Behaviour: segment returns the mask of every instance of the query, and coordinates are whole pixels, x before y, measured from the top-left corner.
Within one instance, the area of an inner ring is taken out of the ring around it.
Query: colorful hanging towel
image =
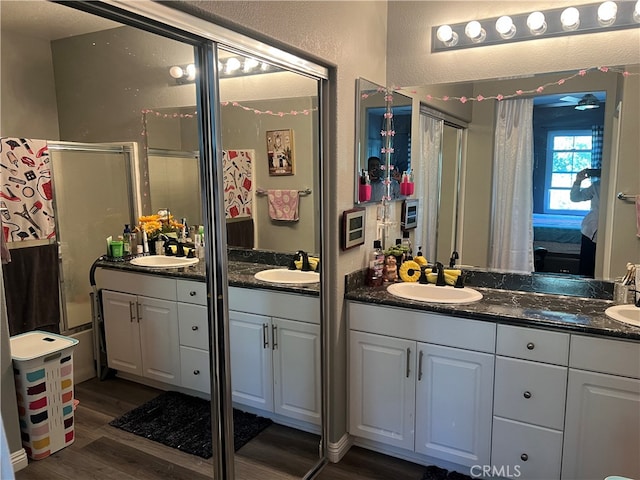
[[[298,190],[268,190],[269,212],[270,218],[274,220],[287,221],[298,221],[299,219],[298,213],[299,195]]]
[[[0,203],[2,218],[2,232],[7,242],[55,238],[55,227],[52,200],[51,166],[47,144],[45,140],[2,137],[0,141]]]

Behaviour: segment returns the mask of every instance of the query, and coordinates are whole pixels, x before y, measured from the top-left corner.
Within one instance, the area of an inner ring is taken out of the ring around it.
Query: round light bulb
[[[445,46],[450,47],[457,45],[458,41],[458,34],[448,25],[441,25],[437,30],[436,34],[436,38],[442,42]]]
[[[437,30],[436,36],[441,42],[446,43],[450,41],[453,37],[453,32],[452,28],[448,25],[441,25]]]
[[[511,17],[507,16],[501,16],[496,22],[495,26],[496,30],[503,39],[508,39],[513,38],[516,32],[516,28]]]
[[[479,21],[472,21],[466,24],[465,31],[466,36],[474,42],[479,42],[483,41],[486,37],[486,33]]]
[[[187,80],[191,81],[195,80],[196,72],[196,68],[194,64],[190,64],[186,66]]]
[[[243,70],[246,74],[247,73],[251,71],[256,67],[260,64],[259,63],[256,59],[251,58],[247,58],[244,62]]]
[[[574,7],[569,7],[562,12],[561,17],[561,22],[562,26],[565,31],[571,31],[575,30],[579,27],[580,23],[580,15],[578,9]]]
[[[537,11],[530,14],[527,19],[527,25],[531,33],[535,35],[539,35],[545,32],[547,28],[544,13]]]
[[[225,69],[226,73],[231,73],[237,70],[241,67],[240,61],[236,58],[232,57],[227,60]]]
[[[617,11],[617,6],[615,2],[611,1],[606,1],[600,5],[597,12],[598,18],[599,23],[604,26],[608,26],[614,23],[616,19]]]
[[[179,79],[183,77],[184,73],[183,69],[179,66],[172,66],[169,71],[170,76],[175,79]]]

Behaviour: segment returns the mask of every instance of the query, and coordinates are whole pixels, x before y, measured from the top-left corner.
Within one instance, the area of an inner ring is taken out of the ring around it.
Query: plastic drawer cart
[[[41,331],[33,331],[11,337],[10,341],[14,370],[19,417],[23,445],[29,458],[36,460],[40,460],[69,445],[74,441],[73,410],[74,397],[72,352],[79,340]]]

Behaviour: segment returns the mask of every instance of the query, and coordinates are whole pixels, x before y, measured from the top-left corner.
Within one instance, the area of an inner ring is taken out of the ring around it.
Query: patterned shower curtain
[[[0,206],[2,218],[2,233],[6,242],[19,242],[29,240],[55,239],[55,227],[52,197],[51,169],[49,153],[46,140],[2,137],[0,141]]]

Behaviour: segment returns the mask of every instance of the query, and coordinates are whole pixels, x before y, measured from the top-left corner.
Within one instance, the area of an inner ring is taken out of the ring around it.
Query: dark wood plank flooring
[[[213,478],[212,459],[205,460],[107,425],[111,420],[161,394],[157,389],[115,378],[103,381],[95,379],[75,385],[75,396],[80,402],[74,416],[76,440],[73,444],[40,461],[30,461],[28,466],[16,474],[16,480],[66,480],[70,479],[125,480],[204,480]],[[240,480],[287,480],[300,479],[318,460],[319,436],[275,424],[265,430],[235,453],[235,477]],[[354,447],[339,464],[327,464],[316,478],[323,480],[367,480],[371,479],[390,480],[420,480],[426,467]]]

